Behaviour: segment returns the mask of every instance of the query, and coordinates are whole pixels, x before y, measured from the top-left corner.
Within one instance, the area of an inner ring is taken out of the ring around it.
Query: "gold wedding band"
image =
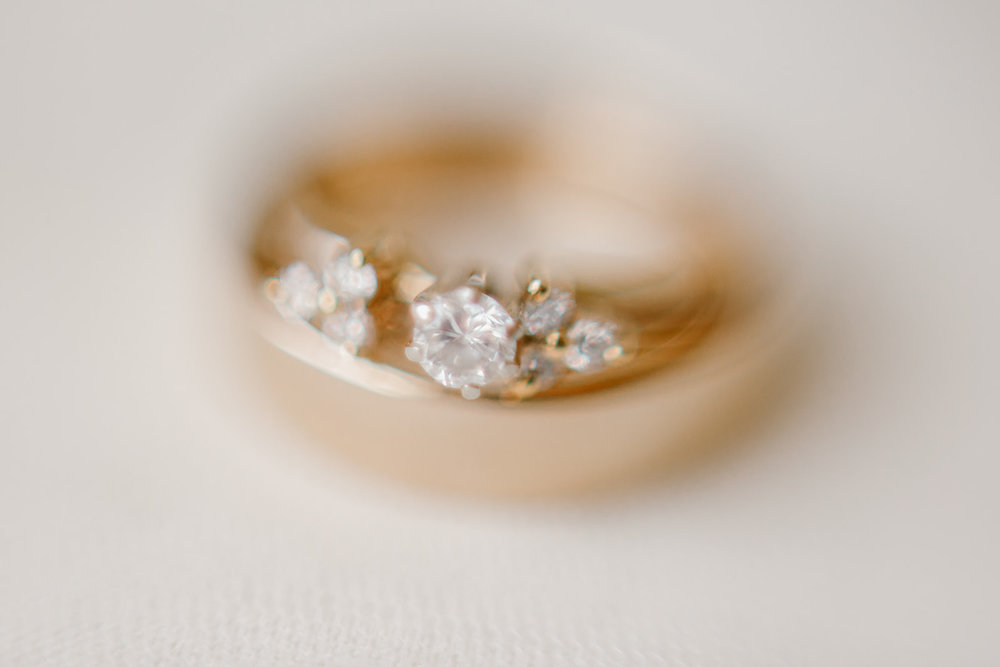
[[[350,455],[395,476],[462,491],[531,493],[582,488],[641,470],[707,426],[719,429],[758,388],[769,329],[766,297],[743,246],[727,233],[736,225],[706,199],[671,181],[677,172],[615,159],[583,159],[561,136],[557,142],[532,132],[421,128],[356,148],[331,149],[304,168],[262,213],[250,247],[256,326],[267,341],[304,364],[269,363],[289,407]],[[578,136],[579,142],[600,142],[598,137]]]

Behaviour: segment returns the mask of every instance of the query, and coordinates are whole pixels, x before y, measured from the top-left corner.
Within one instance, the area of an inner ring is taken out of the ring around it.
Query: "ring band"
[[[770,395],[768,388],[785,335],[783,305],[764,288],[737,226],[698,197],[688,197],[677,172],[655,162],[589,152],[580,133],[555,141],[519,132],[445,132],[423,131],[312,159],[266,206],[251,240],[253,312],[259,334],[283,354],[264,353],[265,369],[280,403],[341,454],[397,479],[464,493],[514,495],[577,491],[632,478],[713,440]]]

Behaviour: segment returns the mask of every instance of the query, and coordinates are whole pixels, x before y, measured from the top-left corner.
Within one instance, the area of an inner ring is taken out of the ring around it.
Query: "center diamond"
[[[407,357],[420,364],[429,375],[444,386],[457,389],[481,387],[509,375],[515,368],[511,365],[515,357],[516,341],[511,334],[515,327],[515,321],[499,302],[471,287],[462,287],[415,302],[411,308],[414,324],[412,344],[407,350]]]

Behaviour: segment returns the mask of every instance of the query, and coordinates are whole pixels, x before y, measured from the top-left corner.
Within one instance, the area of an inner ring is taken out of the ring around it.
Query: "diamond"
[[[523,302],[520,317],[523,329],[529,336],[544,336],[562,328],[573,314],[576,306],[574,298],[571,292],[557,288],[552,288],[542,296],[531,296]]]
[[[519,379],[533,392],[539,392],[551,387],[559,380],[562,369],[553,358],[547,348],[539,345],[530,345],[523,348],[520,355]]]
[[[358,308],[342,308],[323,319],[321,330],[328,338],[358,350],[373,342],[375,329],[374,319],[365,307]]]
[[[323,270],[323,283],[339,300],[346,301],[358,299],[368,300],[376,293],[378,281],[375,270],[373,266],[364,262],[364,255],[360,250],[356,249],[330,261]]]
[[[417,302],[411,308],[414,325],[412,343],[407,350],[407,357],[421,365],[425,372],[442,385],[452,388],[480,387],[511,375],[517,340],[510,334],[517,323],[498,301],[471,287],[461,287]]]
[[[313,317],[317,309],[317,301],[320,288],[320,283],[309,267],[304,262],[298,261],[290,264],[282,269],[279,276],[280,291],[277,302],[281,311],[287,316],[297,316],[307,320]]]
[[[577,372],[589,372],[599,370],[608,362],[621,355],[621,348],[617,341],[617,326],[611,322],[589,319],[582,319],[575,322],[567,332],[568,345],[564,354],[564,362],[567,367]]]

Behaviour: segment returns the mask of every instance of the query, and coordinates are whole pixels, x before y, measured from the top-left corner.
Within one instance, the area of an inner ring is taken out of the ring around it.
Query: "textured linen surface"
[[[95,2],[7,2],[0,11],[0,225],[0,323],[0,665],[481,665],[888,666],[1000,664],[996,640],[1000,432],[997,417],[998,154],[997,9],[992,3],[838,2],[586,3],[510,6],[527,24],[547,25],[578,14],[664,48],[722,85],[744,125],[783,196],[804,212],[788,242],[822,248],[808,368],[780,406],[728,451],[642,488],[606,497],[555,503],[486,503],[413,492],[317,455],[303,434],[271,405],[244,353],[250,344],[223,307],[230,265],[212,266],[226,239],[203,215],[228,121],[282,73],[311,58],[349,58],[357,21],[398,27],[417,14],[432,22],[479,10],[468,3],[384,4],[175,1],[156,5],[102,0]]]

